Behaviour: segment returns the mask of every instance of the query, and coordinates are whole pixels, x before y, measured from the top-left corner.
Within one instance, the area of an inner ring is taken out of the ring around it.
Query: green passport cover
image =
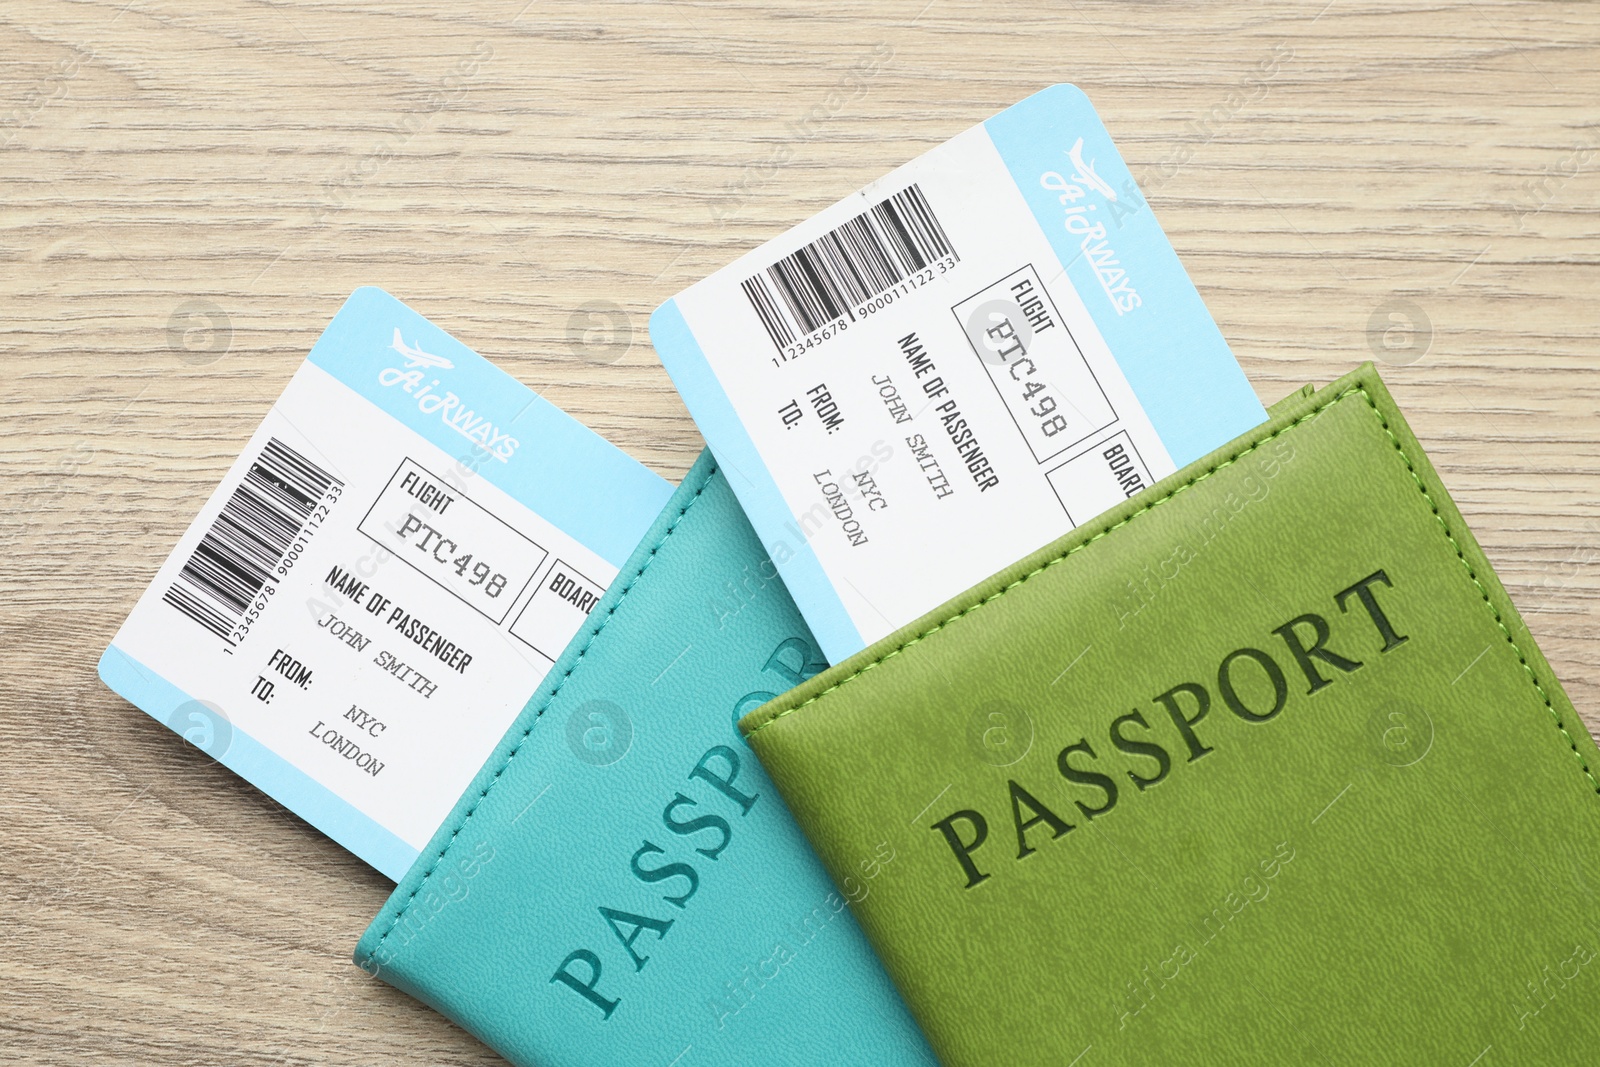
[[[859,878],[858,864],[885,840],[896,856],[853,910],[946,1067],[986,1064],[1570,1064],[1592,1061],[1600,1044],[1600,766],[1595,746],[1378,376],[1369,364],[1324,389],[1284,400],[1265,424],[879,643],[754,711],[740,725],[835,879]]]

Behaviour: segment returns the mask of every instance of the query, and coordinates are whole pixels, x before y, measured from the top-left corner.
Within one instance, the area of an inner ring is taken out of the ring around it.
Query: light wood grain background
[[[0,12],[0,353],[4,359],[0,729],[0,1059],[21,1063],[490,1063],[495,1057],[459,1029],[350,965],[352,943],[388,893],[386,881],[99,685],[96,656],[344,297],[362,283],[384,287],[671,479],[685,472],[702,443],[647,342],[647,313],[671,294],[873,178],[1049,83],[1074,80],[1091,95],[1263,400],[1329,379],[1381,351],[1391,386],[1592,730],[1600,721],[1596,602],[1600,594],[1600,241],[1600,4],[1362,0],[1003,3],[952,0],[613,4],[499,0],[367,4],[310,0],[7,0]]]

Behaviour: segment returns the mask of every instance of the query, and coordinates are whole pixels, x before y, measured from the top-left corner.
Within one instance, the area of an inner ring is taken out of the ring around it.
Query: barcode
[[[277,439],[271,437],[180,572],[179,577],[162,599],[232,645],[231,633],[268,581],[277,581],[273,573],[332,484],[344,484]]]
[[[854,307],[870,300],[942,257],[959,258],[918,185],[913,184],[822,236],[742,283],[742,288],[778,350],[842,317],[855,318]]]

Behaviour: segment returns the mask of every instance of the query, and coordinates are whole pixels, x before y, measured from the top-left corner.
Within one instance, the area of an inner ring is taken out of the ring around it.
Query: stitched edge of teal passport
[[[598,1062],[683,1058],[683,1063],[805,1066],[823,1046],[836,1062],[931,1067],[934,1058],[849,912],[732,720],[735,706],[749,707],[825,666],[803,621],[776,577],[708,451],[694,466],[577,636],[355,947],[357,965],[440,1010],[516,1063],[561,1067]],[[586,759],[573,731],[599,696],[631,707],[630,742],[604,761]]]
[[[375,974],[384,943],[417,900],[471,818],[505,772],[568,679],[578,670],[591,646],[656,557],[660,549],[700,497],[718,468],[706,452],[685,478],[681,488],[636,551],[619,591],[598,613],[598,620],[588,622],[524,708],[523,712],[436,834],[356,945],[353,960],[364,969]]]

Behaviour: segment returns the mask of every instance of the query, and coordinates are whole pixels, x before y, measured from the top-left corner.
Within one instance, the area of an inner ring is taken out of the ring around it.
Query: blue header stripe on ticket
[[[1174,462],[1180,467],[1265,420],[1265,412],[1086,96],[1074,86],[1062,84],[1040,91],[983,124]],[[1079,170],[1078,160],[1089,165],[1086,173]]]
[[[619,568],[672,493],[670,484],[380,288],[364,287],[353,293],[310,351],[310,361]]]
[[[229,722],[226,737],[216,741],[217,749],[210,755],[394,881],[399,882],[418,855],[417,850]],[[215,739],[220,725],[203,721],[208,712],[183,691],[112,644],[99,659],[98,674],[109,688],[171,729],[173,713],[188,703],[197,703],[195,728],[208,728]]]
[[[780,540],[790,553],[779,566],[787,588],[831,664],[863,648],[864,642],[827,578],[809,542],[796,526],[790,509],[673,299],[656,309],[650,320],[651,339],[680,394],[691,407],[691,413],[724,470],[728,481],[770,556],[778,563]],[[775,540],[768,540],[771,531],[785,532]]]

